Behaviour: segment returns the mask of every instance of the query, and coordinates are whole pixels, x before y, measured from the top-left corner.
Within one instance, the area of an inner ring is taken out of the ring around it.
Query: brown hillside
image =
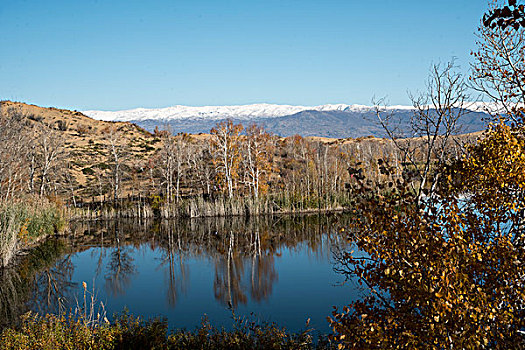
[[[79,112],[62,109],[41,107],[24,103],[8,101],[0,101],[0,116],[9,113],[18,113],[32,125],[36,127],[40,124],[47,125],[59,135],[64,146],[64,153],[70,160],[71,172],[74,176],[79,188],[79,194],[82,195],[82,188],[87,184],[94,181],[94,174],[89,169],[95,166],[104,167],[109,155],[109,141],[106,134],[110,128],[114,128],[118,133],[118,145],[127,145],[126,163],[130,166],[140,166],[150,157],[154,154],[157,149],[155,139],[152,134],[134,124],[123,122],[108,122],[95,120]]]

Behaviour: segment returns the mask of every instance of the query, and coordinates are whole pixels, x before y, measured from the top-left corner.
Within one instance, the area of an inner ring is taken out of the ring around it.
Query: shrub
[[[0,349],[113,349],[317,349],[330,349],[330,343],[323,337],[316,339],[310,335],[308,330],[296,334],[288,332],[272,323],[268,324],[260,324],[236,318],[234,330],[230,331],[213,327],[205,318],[200,326],[193,331],[181,330],[169,331],[166,319],[155,319],[148,321],[144,321],[125,312],[117,316],[114,323],[101,322],[97,323],[88,323],[82,315],[57,316],[53,315],[47,315],[43,317],[29,313],[23,316],[22,325],[17,329],[10,328],[3,331],[0,336]]]

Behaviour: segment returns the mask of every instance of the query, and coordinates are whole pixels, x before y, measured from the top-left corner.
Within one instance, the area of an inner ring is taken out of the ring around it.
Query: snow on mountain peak
[[[148,108],[140,108],[117,111],[103,111],[93,110],[83,111],[84,114],[95,119],[109,121],[119,121],[168,120],[195,119],[199,119],[218,120],[223,119],[248,120],[262,118],[272,118],[285,116],[308,110],[323,111],[345,111],[362,112],[369,111],[372,107],[362,105],[330,104],[315,106],[305,106],[283,105],[260,103],[259,104],[226,106],[207,106],[199,107],[176,105],[171,107],[146,109]]]
[[[329,104],[314,106],[305,106],[283,105],[263,103],[258,104],[225,106],[204,106],[200,107],[179,105],[163,108],[138,108],[126,110],[114,111],[108,111],[90,110],[82,112],[86,115],[95,119],[107,121],[136,121],[154,120],[164,122],[179,120],[206,120],[211,121],[229,119],[244,121],[255,120],[263,118],[275,118],[287,116],[306,111],[319,111],[323,112],[340,111],[358,113],[367,113],[376,107],[356,104],[349,105],[347,104]],[[485,111],[488,109],[499,109],[489,103],[468,103],[464,108],[475,111]],[[384,110],[403,110],[405,111],[415,109],[411,106],[395,105],[380,108]]]

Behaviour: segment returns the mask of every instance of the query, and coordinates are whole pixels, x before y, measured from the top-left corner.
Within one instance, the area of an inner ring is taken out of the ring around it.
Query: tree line
[[[128,135],[129,130],[116,123],[101,126],[98,139],[91,138],[87,128],[81,125],[72,131],[66,124],[67,120],[50,123],[35,114],[25,114],[15,107],[5,108],[0,114],[0,141],[4,146],[0,151],[0,200],[4,202],[23,199],[27,196],[57,198],[72,207],[96,204],[116,207],[127,201],[141,201],[151,207],[162,207],[173,213],[190,200],[203,202],[218,201],[238,201],[267,202],[276,211],[342,208],[347,204],[357,180],[364,176],[370,183],[387,188],[392,187],[403,177],[411,177],[412,183],[422,183],[432,171],[431,165],[443,157],[460,157],[462,150],[460,143],[474,140],[475,136],[457,136],[450,131],[445,137],[441,130],[437,131],[432,144],[419,135],[415,138],[401,137],[389,139],[366,137],[355,139],[336,139],[304,138],[299,135],[285,138],[268,133],[262,125],[251,124],[247,126],[229,121],[221,121],[206,135],[192,135],[156,128],[153,134],[146,133],[139,149],[137,139]],[[393,165],[395,172],[387,174],[384,170],[386,165]],[[437,154],[432,147],[439,142],[441,154]],[[420,165],[426,162],[425,174],[419,173]],[[73,133],[76,138],[65,137],[66,131]]]

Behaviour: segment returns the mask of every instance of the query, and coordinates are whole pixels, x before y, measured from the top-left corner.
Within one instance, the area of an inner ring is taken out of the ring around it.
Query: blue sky
[[[178,104],[195,106],[264,103],[315,105],[329,103],[370,104],[372,97],[386,97],[391,104],[408,104],[407,90],[422,90],[431,62],[447,61],[454,56],[464,72],[468,71],[471,50],[475,48],[475,31],[488,2],[477,0],[403,1],[267,0],[262,1],[242,0],[135,1],[85,0],[45,1],[0,0],[0,99],[10,99],[42,105],[82,110],[91,109],[117,110],[138,107],[164,107]]]

